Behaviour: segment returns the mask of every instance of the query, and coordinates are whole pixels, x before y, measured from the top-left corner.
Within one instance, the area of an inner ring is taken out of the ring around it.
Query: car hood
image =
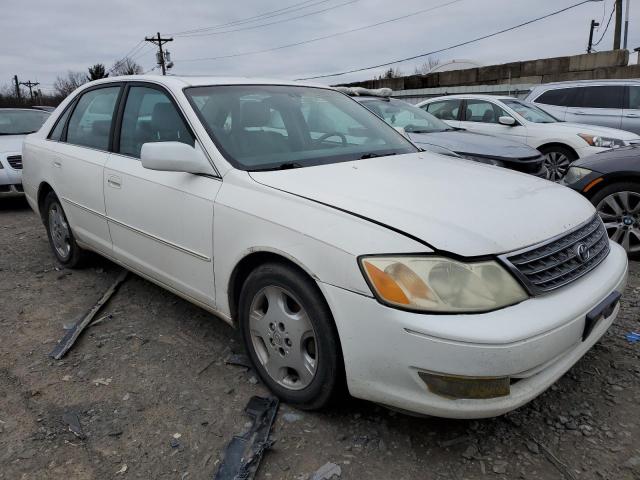
[[[422,240],[438,250],[465,256],[477,256],[509,252],[546,240],[576,226],[590,218],[595,211],[589,202],[569,189],[535,177],[463,159],[454,159],[426,152],[278,171],[250,172],[251,177],[259,183],[365,217]]]
[[[552,130],[568,133],[570,132],[575,134],[582,133],[626,140],[638,140],[639,138],[638,134],[618,129],[593,125],[567,122],[556,122],[558,123],[542,124],[536,124],[539,125],[544,125]]]
[[[476,133],[460,130],[449,130],[449,131],[426,133],[407,133],[407,135],[415,144],[423,144],[436,145],[458,153],[484,156],[507,159],[513,159],[528,158],[540,156],[538,151],[524,144],[513,141],[502,139],[494,136]]]
[[[0,153],[8,153],[21,152],[22,148],[22,144],[26,135],[0,135]]]
[[[640,173],[640,145],[636,146],[617,148],[601,152],[578,160],[572,163],[572,166],[584,168],[605,174],[609,173],[630,171]]]

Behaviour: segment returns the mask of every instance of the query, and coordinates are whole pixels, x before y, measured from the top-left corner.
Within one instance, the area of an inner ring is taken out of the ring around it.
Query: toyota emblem
[[[575,249],[577,256],[580,261],[580,262],[584,263],[588,261],[590,257],[590,251],[587,245],[583,243],[580,243]]]

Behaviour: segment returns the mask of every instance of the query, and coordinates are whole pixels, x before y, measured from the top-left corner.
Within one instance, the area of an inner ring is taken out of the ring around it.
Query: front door
[[[501,116],[511,116],[501,106],[485,100],[467,99],[463,105],[462,120],[460,126],[470,131],[480,133],[487,134],[523,143],[526,143],[527,137],[527,129],[516,121],[515,125],[504,125],[498,122]]]
[[[116,138],[115,153],[110,156],[105,169],[104,184],[106,208],[115,257],[125,264],[203,303],[214,306],[213,253],[213,202],[222,183],[219,179],[187,173],[146,170],[139,161],[142,144],[149,142],[180,141],[201,149],[174,102],[164,90],[155,86],[138,85],[128,87],[120,131]]]
[[[604,85],[600,86],[578,87],[573,101],[576,106],[569,106],[566,111],[565,120],[569,122],[586,124],[590,124],[620,129],[621,128],[623,109],[624,91],[625,87],[621,85]]]

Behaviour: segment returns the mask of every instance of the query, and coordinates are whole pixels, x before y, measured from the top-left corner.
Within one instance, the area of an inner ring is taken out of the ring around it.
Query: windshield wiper
[[[285,162],[278,165],[270,167],[254,169],[250,171],[266,171],[285,170],[290,169],[299,168],[303,167],[303,165],[299,163],[295,162]]]
[[[367,153],[362,155],[360,158],[361,159],[367,159],[379,157],[390,156],[396,155],[396,153],[395,152],[386,154],[379,154],[371,152],[372,153]]]

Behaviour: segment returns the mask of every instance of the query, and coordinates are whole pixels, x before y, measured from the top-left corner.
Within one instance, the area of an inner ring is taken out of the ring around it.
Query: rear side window
[[[624,86],[590,86],[578,88],[577,95],[575,101],[576,107],[589,108],[623,109],[624,91]]]
[[[67,133],[67,142],[73,144],[107,151],[109,144],[110,131],[120,87],[107,87],[89,91],[81,96],[70,118]]]
[[[544,93],[538,97],[535,101],[535,103],[540,103],[548,105],[561,106],[571,106],[572,103],[571,100],[573,98],[576,88],[562,88],[560,89],[556,89],[550,90]]]
[[[436,101],[420,107],[433,115],[442,120],[457,120],[459,116],[461,101],[462,100],[452,99],[450,100]]]
[[[184,143],[194,146],[195,139],[174,105],[166,93],[154,88],[135,86],[130,88],[126,102],[121,126],[119,153],[137,158],[139,157],[143,143],[175,141]]]
[[[65,111],[60,117],[57,122],[49,137],[49,139],[57,141],[61,141],[64,127],[71,112],[72,108],[68,107]]]
[[[640,86],[628,86],[628,102],[626,108],[631,109],[640,109]]]

